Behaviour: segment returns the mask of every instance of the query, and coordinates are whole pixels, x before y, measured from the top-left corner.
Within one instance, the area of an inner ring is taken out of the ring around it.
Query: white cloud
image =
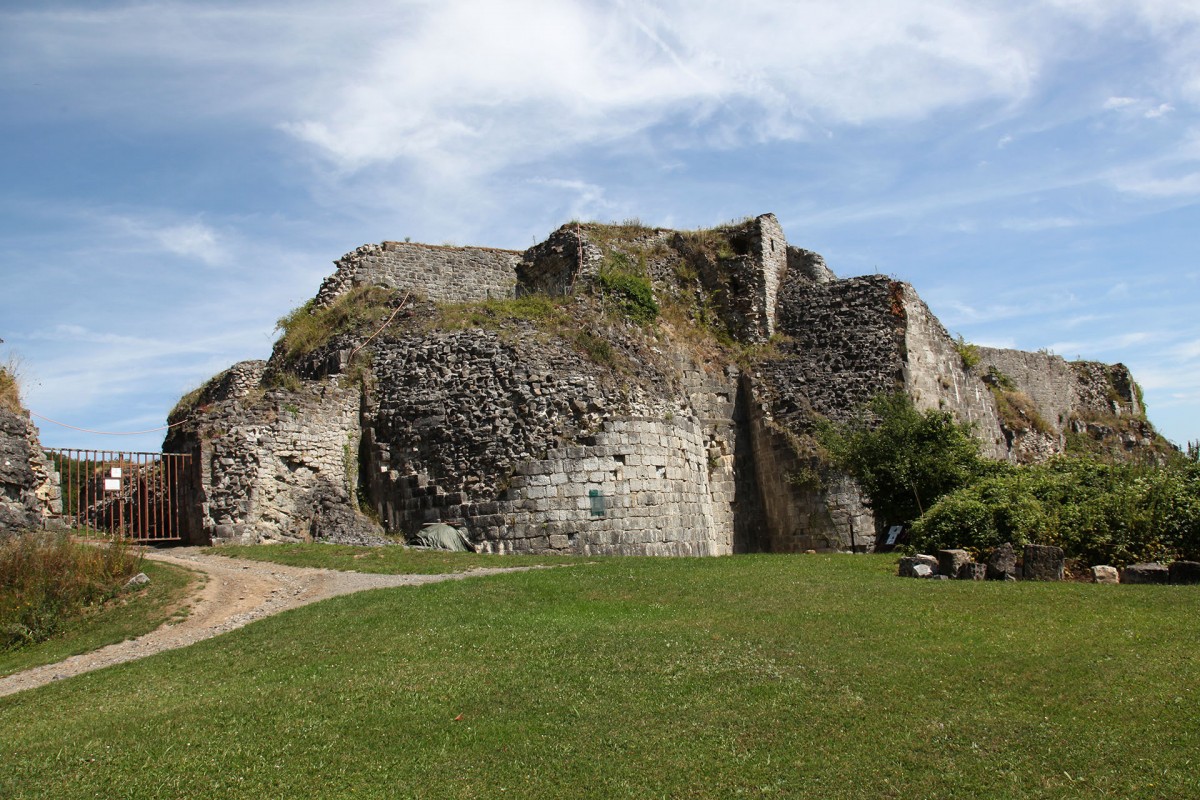
[[[1153,119],[1162,117],[1174,111],[1175,109],[1173,105],[1169,103],[1162,103],[1157,106],[1149,109],[1145,111],[1143,116],[1148,119]]]
[[[1013,219],[1001,223],[1002,228],[1015,231],[1028,232],[1033,232],[1074,227],[1083,224],[1081,220],[1067,217],[1056,216],[1031,218]]]
[[[1137,103],[1138,102],[1135,98],[1120,96],[1115,96],[1107,99],[1103,105],[1103,109],[1110,110],[1121,109]]]
[[[1165,198],[1196,195],[1200,194],[1200,172],[1192,172],[1175,177],[1155,177],[1147,175],[1132,175],[1118,178],[1115,183],[1116,187],[1121,191],[1152,197]]]

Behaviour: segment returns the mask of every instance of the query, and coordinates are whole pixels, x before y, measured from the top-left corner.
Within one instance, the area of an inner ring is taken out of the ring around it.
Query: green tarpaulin
[[[442,523],[436,523],[425,526],[417,535],[417,540],[420,545],[432,548],[454,551],[472,551],[473,549],[470,542],[462,532],[452,526]]]

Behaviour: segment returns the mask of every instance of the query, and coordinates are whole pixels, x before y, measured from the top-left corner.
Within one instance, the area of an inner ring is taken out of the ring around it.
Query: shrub
[[[656,319],[660,310],[654,295],[652,286],[643,266],[635,267],[627,256],[618,252],[612,252],[597,276],[597,284],[603,295],[613,301],[632,320],[639,323],[647,323]]]
[[[949,413],[935,410],[918,411],[906,393],[876,396],[865,413],[845,425],[826,425],[820,429],[819,438],[836,466],[846,471],[858,481],[876,514],[890,524],[906,524],[916,519],[940,497],[969,483],[987,470],[969,426],[959,423]]]
[[[66,621],[114,597],[137,570],[140,559],[126,540],[116,540],[107,546],[92,546],[73,542],[68,534],[53,535],[34,533],[12,534],[0,542],[0,650],[7,650],[47,639],[61,629]]]
[[[1008,541],[1016,545],[1031,543],[1060,545],[1068,557],[1083,559],[1089,563],[1122,565],[1138,561],[1200,557],[1200,467],[1165,467],[1103,463],[1090,459],[1061,457],[1040,465],[1003,469],[992,476],[945,496],[913,525],[909,543],[922,552],[953,547],[980,550]]]

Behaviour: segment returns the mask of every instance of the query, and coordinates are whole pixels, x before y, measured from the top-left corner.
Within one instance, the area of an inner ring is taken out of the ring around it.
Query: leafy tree
[[[971,426],[960,423],[949,413],[936,410],[918,411],[906,393],[876,396],[865,411],[847,424],[825,426],[820,433],[821,441],[835,465],[854,477],[863,489],[872,508],[888,524],[909,524],[942,496],[968,484],[989,469],[979,454],[979,444],[971,434]]]

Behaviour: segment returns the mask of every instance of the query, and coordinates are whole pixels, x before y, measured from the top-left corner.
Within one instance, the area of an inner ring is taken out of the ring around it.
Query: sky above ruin
[[[236,361],[268,356],[276,319],[314,295],[335,258],[363,243],[403,239],[524,249],[570,219],[625,220],[690,229],[773,211],[793,244],[822,253],[839,277],[881,272],[912,283],[950,331],[974,342],[1127,364],[1144,387],[1151,420],[1176,443],[1200,439],[1200,8],[1196,0],[796,0],[737,3],[536,0],[77,2],[7,0],[0,11],[0,360],[18,362],[26,405],[39,415],[93,430],[137,431],[158,427],[179,396]],[[45,445],[157,450],[163,433],[107,438],[64,428],[37,417]]]

